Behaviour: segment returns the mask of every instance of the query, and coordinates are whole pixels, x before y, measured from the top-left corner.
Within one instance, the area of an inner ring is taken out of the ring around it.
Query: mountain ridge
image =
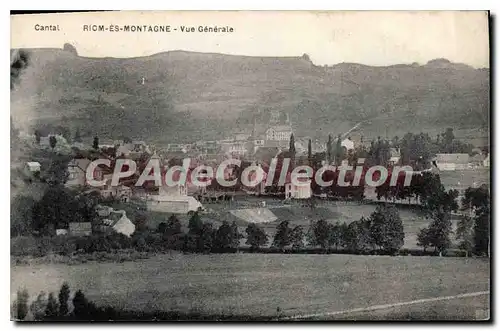
[[[28,109],[31,118],[29,126],[47,122],[64,122],[74,127],[82,127],[90,134],[117,136],[150,136],[157,141],[219,138],[229,131],[245,127],[254,122],[265,125],[272,110],[289,114],[299,135],[316,135],[323,137],[329,133],[344,131],[361,121],[378,120],[387,122],[362,128],[369,136],[386,131],[389,125],[391,136],[414,130],[436,132],[447,127],[487,128],[489,124],[489,69],[481,69],[443,59],[434,59],[423,65],[407,64],[396,64],[389,66],[371,66],[346,62],[328,66],[315,66],[306,55],[294,57],[259,57],[183,51],[179,50],[132,58],[88,58],[60,49],[26,49],[31,54],[30,65],[21,78],[20,84],[11,94],[14,112]],[[394,121],[397,116],[408,119],[400,122]]]

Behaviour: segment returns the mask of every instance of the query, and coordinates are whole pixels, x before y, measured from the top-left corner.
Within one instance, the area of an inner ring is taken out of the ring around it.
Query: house
[[[180,185],[168,186],[164,184],[159,188],[159,194],[169,196],[187,196],[187,187],[184,185]],[[178,174],[177,172],[176,175]]]
[[[290,138],[293,132],[292,129],[293,128],[289,125],[275,125],[277,126],[272,126],[267,129],[265,135],[266,133],[266,140],[279,141],[289,141]]]
[[[119,145],[117,149],[116,147],[116,157],[118,157],[123,156],[128,157],[131,151],[132,151],[132,147],[128,144],[123,144],[125,145]]]
[[[401,157],[400,149],[398,148],[390,148],[390,154],[389,163],[393,166],[399,164]]]
[[[347,151],[352,150],[354,150],[354,143],[351,139],[350,136],[342,141],[341,142],[341,146],[346,148]]]
[[[115,232],[120,233],[128,237],[130,237],[135,231],[135,226],[130,219],[126,216],[126,212],[122,210],[112,210],[107,218],[102,221],[101,230],[107,231],[111,230]]]
[[[41,171],[41,166],[39,162],[26,162],[24,167],[24,171],[26,175],[30,176]]]
[[[489,168],[490,166],[490,156],[489,153],[483,161],[483,166]]]
[[[437,166],[440,171],[446,171],[463,170],[468,168],[469,159],[469,155],[465,153],[455,153],[451,154],[436,154],[436,158],[435,161]]]
[[[130,199],[132,195],[132,190],[130,187],[123,185],[120,184],[116,186],[112,186],[108,184],[102,189],[100,191],[101,196],[105,198],[111,198],[126,202],[130,201]]]
[[[68,171],[69,175],[65,185],[68,187],[73,187],[84,186],[87,184],[86,175],[86,170],[91,162],[88,158],[73,158],[68,164]],[[94,178],[98,179],[101,177],[97,168]]]
[[[299,185],[293,184],[291,178],[290,172],[287,176],[285,183],[285,199],[309,199],[312,195],[311,180],[306,178],[299,178],[296,180],[300,183]]]
[[[92,226],[90,222],[70,222],[69,225],[69,234],[73,236],[90,236],[92,233]]]
[[[246,141],[234,141],[230,140],[232,141],[221,141],[220,145],[223,152],[227,154],[233,155],[243,155],[247,153],[247,150]]]
[[[109,216],[111,212],[113,209],[112,207],[101,205],[97,205],[95,209],[98,216],[101,217],[105,217]]]
[[[131,220],[127,216],[125,211],[121,210],[115,210],[111,207],[102,205],[98,205],[96,208],[96,212],[101,219],[101,223],[99,227],[99,231],[106,232],[113,231],[125,235],[129,237],[135,232],[135,226]]]
[[[254,162],[250,165],[252,166],[256,166],[262,169],[262,179],[257,185],[250,187],[246,187],[245,185],[245,191],[248,193],[252,194],[261,195],[266,193],[266,185],[267,175],[269,167],[265,162]],[[249,178],[248,178],[250,182],[256,181],[258,175],[255,171],[251,171],[249,175]]]
[[[58,236],[63,235],[67,235],[68,233],[68,229],[56,229],[56,235]]]
[[[186,214],[191,211],[196,211],[200,208],[203,208],[202,204],[192,196],[187,195],[190,174],[188,172],[187,176],[188,180],[185,184],[187,186],[181,185],[168,186],[164,176],[162,179],[162,185],[158,191],[158,194],[149,194],[144,197],[148,210],[160,212],[171,213]],[[179,180],[180,173],[174,172],[172,180],[175,182]]]
[[[261,139],[254,139],[253,142],[256,147],[261,147],[265,145],[265,140]]]

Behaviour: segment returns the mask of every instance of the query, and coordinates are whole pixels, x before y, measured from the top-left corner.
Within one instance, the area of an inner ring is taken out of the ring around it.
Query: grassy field
[[[446,189],[455,189],[464,190],[471,186],[475,186],[477,187],[483,184],[490,186],[491,177],[490,176],[490,170],[485,168],[481,169],[472,170],[450,171],[440,171],[440,178],[442,183]]]
[[[279,306],[282,315],[318,314],[378,305],[489,290],[489,261],[482,259],[462,258],[361,256],[339,255],[274,255],[246,254],[194,255],[173,254],[157,256],[147,260],[117,264],[113,263],[91,263],[73,266],[58,265],[16,266],[11,267],[11,293],[24,286],[33,297],[40,291],[57,291],[64,281],[68,281],[73,290],[81,289],[98,304],[108,304],[118,308],[152,311],[157,309],[166,310],[192,311],[219,314],[248,314],[256,316],[274,316]],[[454,317],[458,311],[446,309],[448,303],[444,301],[430,304],[439,306],[442,312]],[[416,306],[414,311],[411,306],[403,308],[413,313],[424,312],[430,305]],[[487,309],[486,301],[475,302],[470,310]],[[461,303],[462,309],[468,309],[468,305]],[[335,316],[343,319],[347,316]]]

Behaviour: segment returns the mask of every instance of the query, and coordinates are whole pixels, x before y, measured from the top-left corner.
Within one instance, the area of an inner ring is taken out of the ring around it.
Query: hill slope
[[[489,69],[475,69],[463,64],[455,64],[443,59],[434,60],[424,65],[397,65],[385,67],[374,67],[350,63],[343,63],[328,67],[317,67],[305,57],[274,58],[270,57],[252,57],[173,51],[145,57],[124,59],[79,57],[75,53],[56,49],[30,49],[30,66],[23,74],[19,85],[11,94],[13,117],[18,120],[30,116],[30,124],[42,122],[63,123],[73,129],[80,126],[87,135],[98,134],[103,137],[117,139],[123,136],[141,137],[161,142],[171,140],[219,138],[233,130],[245,129],[253,123],[268,123],[271,109],[289,114],[297,134],[325,138],[330,131],[335,134],[343,132],[360,121],[366,121],[362,128],[365,137],[387,134],[391,136],[411,131],[429,131],[434,134],[449,126],[466,129],[486,129],[489,125]]]

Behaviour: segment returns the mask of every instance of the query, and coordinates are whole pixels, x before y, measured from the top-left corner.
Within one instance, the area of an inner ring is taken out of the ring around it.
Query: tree
[[[289,146],[289,151],[291,160],[291,164],[292,170],[295,164],[295,154],[296,156],[295,142],[293,132],[290,137]]]
[[[395,148],[399,148],[400,146],[400,140],[398,136],[394,136],[391,142],[392,147]]]
[[[71,133],[69,129],[70,128],[68,128],[64,126],[60,125],[55,128],[56,133],[60,135],[66,139],[66,141],[70,141],[71,137]]]
[[[10,73],[10,88],[13,89],[15,85],[18,81],[22,71],[29,65],[30,61],[30,54],[26,50],[20,49],[22,50],[14,51],[13,58],[11,58]]]
[[[32,231],[36,234],[43,235],[49,235],[54,234],[56,228],[67,228],[70,221],[77,222],[93,222],[96,216],[95,206],[97,202],[85,196],[76,196],[75,192],[61,186],[49,187],[46,192],[40,200],[34,204],[32,214],[33,216],[31,226]]]
[[[422,247],[432,246],[441,255],[444,250],[449,247],[451,242],[449,236],[452,232],[451,213],[459,208],[456,200],[458,196],[458,191],[454,190],[445,191],[444,187],[441,183],[439,176],[431,173],[424,173],[422,176],[422,182],[420,196],[420,201],[426,216],[431,222],[426,230],[421,230],[422,233],[418,236]]]
[[[81,134],[79,128],[77,128],[75,132],[74,138],[73,141],[76,142],[81,143],[82,141]]]
[[[246,244],[250,246],[252,250],[255,250],[267,244],[268,240],[268,236],[264,231],[264,230],[254,223],[250,223],[247,227],[245,231],[247,235],[247,239]]]
[[[39,321],[44,319],[47,304],[46,293],[42,291],[37,297],[37,299],[31,303],[30,308],[30,310],[35,320]]]
[[[24,320],[28,313],[28,303],[29,295],[26,289],[22,289],[24,290],[19,290],[17,291],[17,295],[15,303],[15,312],[16,318],[20,320]]]
[[[404,233],[403,224],[398,211],[394,206],[379,205],[370,217],[370,229],[372,242],[381,249],[388,252],[393,253],[399,250],[404,245]]]
[[[489,212],[485,213],[476,214],[475,218],[474,231],[474,249],[477,254],[484,254],[489,256],[489,231],[490,216]]]
[[[165,222],[161,222],[158,224],[157,231],[158,233],[163,234],[167,231],[166,230],[167,224]]]
[[[164,234],[168,236],[172,236],[177,235],[182,233],[182,226],[179,220],[175,215],[172,215],[168,218],[167,223],[165,229]]]
[[[308,141],[308,162],[311,167],[312,157],[312,143],[310,138]]]
[[[68,166],[70,159],[66,156],[54,155],[51,159],[49,165],[48,163],[47,169],[41,176],[43,181],[47,182],[50,186],[59,186],[64,184],[67,182],[69,175]]]
[[[417,245],[423,247],[424,252],[426,252],[426,249],[431,246],[431,236],[428,228],[424,228],[420,230],[417,235]]]
[[[373,240],[371,234],[371,219],[362,217],[361,219],[350,223],[347,227],[345,234],[345,239],[346,245],[351,251],[358,252],[365,252],[371,250],[373,247]]]
[[[99,148],[99,137],[97,136],[95,136],[93,140],[93,144],[92,146],[94,150],[98,150]]]
[[[203,226],[203,222],[202,222],[198,212],[194,212],[192,216],[189,220],[188,226],[189,230],[188,233],[191,235],[200,235],[202,234]]]
[[[343,235],[342,230],[342,228],[339,222],[335,223],[337,224],[331,225],[329,233],[329,237],[328,240],[329,246],[334,246],[336,250],[341,246],[342,246],[344,233]]]
[[[55,298],[54,293],[50,292],[48,298],[46,307],[45,312],[45,317],[51,319],[53,319],[57,317],[59,312],[58,302]]]
[[[244,238],[244,236],[239,232],[238,227],[235,221],[233,221],[231,225],[231,248],[235,249],[239,249],[238,248],[240,244],[240,239]]]
[[[442,252],[448,248],[451,244],[450,235],[452,231],[452,225],[450,215],[446,213],[435,213],[431,222],[428,228],[428,233],[430,245],[435,248],[435,251],[439,252],[441,257]]]
[[[346,222],[343,222],[340,226],[340,239],[339,246],[345,248],[348,244],[347,240],[348,234],[348,226]]]
[[[462,215],[457,225],[456,234],[456,239],[460,241],[459,248],[465,251],[467,257],[472,250],[474,246],[474,233],[473,229],[474,221],[471,217],[466,215]]]
[[[57,143],[57,140],[55,136],[53,135],[52,134],[49,138],[49,143],[51,148],[54,149]]]
[[[74,309],[73,308],[73,313],[75,317],[84,319],[84,318],[88,317],[90,313],[89,310],[89,303],[88,301],[81,290],[78,290],[75,294],[73,299],[72,301]]]
[[[292,230],[289,226],[289,221],[281,221],[277,226],[276,231],[272,245],[274,247],[276,247],[282,250],[291,243],[291,230]]]
[[[28,235],[31,231],[30,225],[33,215],[33,208],[36,202],[31,196],[18,195],[12,200],[10,209],[11,213],[10,221],[11,223],[11,236]]]
[[[68,307],[68,303],[70,295],[70,291],[69,286],[66,282],[64,282],[60,290],[58,295],[59,307],[59,312],[60,316],[64,316],[68,314],[69,310]]]
[[[302,226],[299,225],[294,227],[290,234],[290,242],[292,245],[292,249],[297,250],[302,249],[304,246],[304,230]]]
[[[312,223],[307,234],[309,245],[314,247],[319,246],[325,250],[329,247],[329,235],[330,227],[327,221],[323,220],[317,221]]]
[[[334,159],[335,163],[337,166],[341,164],[343,159],[344,159],[344,149],[342,145],[341,139],[341,135],[339,134],[337,138],[336,143]]]
[[[212,250],[213,246],[215,232],[214,231],[211,223],[205,222],[202,227],[201,233],[199,237],[198,244],[198,251],[201,252],[209,252]]]
[[[233,247],[233,230],[227,221],[223,221],[223,222],[216,232],[214,246],[217,251],[224,252],[231,250]]]
[[[326,149],[326,160],[329,165],[332,160],[333,160],[333,144],[332,137],[329,133]]]
[[[444,150],[445,153],[453,153],[452,149],[452,145],[453,141],[455,138],[453,131],[453,128],[447,128],[445,132],[442,135],[443,139],[442,143]]]
[[[490,217],[490,194],[487,185],[483,185],[478,188],[473,188],[469,187],[465,192],[462,202],[463,210],[469,210],[472,215],[473,213],[474,226],[473,232],[474,250],[477,254],[489,254]]]
[[[36,143],[39,144],[40,144],[41,138],[41,134],[40,129],[39,131],[38,129],[34,131],[35,139]]]
[[[375,190],[377,197],[378,200],[382,200],[380,199],[383,198],[387,201],[391,196],[391,189],[390,182],[390,178],[388,178],[385,182],[375,188]]]

